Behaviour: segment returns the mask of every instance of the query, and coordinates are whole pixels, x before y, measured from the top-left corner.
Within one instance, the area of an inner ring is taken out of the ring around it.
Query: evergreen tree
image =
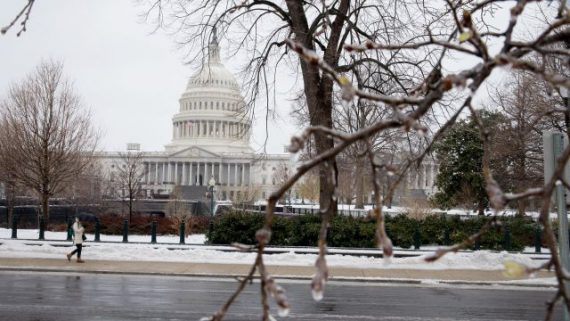
[[[448,208],[456,206],[464,206],[470,208],[476,207],[479,214],[483,214],[488,201],[482,167],[483,163],[484,147],[477,124],[473,118],[460,121],[448,131],[444,138],[434,147],[440,164],[439,172],[436,178],[436,185],[439,191],[432,197],[435,204],[443,208]],[[504,124],[504,116],[498,113],[483,113],[481,117],[485,127],[491,131],[490,136],[491,145],[489,150],[493,150],[495,139],[502,130],[502,124]],[[495,179],[500,181],[502,176],[501,160],[491,157],[491,166],[493,170]]]

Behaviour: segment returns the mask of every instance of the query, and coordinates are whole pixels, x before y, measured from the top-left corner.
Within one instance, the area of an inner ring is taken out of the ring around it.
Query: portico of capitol
[[[172,119],[172,141],[166,145],[164,151],[152,152],[140,152],[142,160],[141,178],[142,188],[142,197],[153,198],[169,195],[176,188],[184,188],[192,190],[203,191],[208,186],[215,182],[215,198],[225,200],[232,200],[251,193],[254,201],[264,199],[276,188],[275,175],[280,169],[290,170],[290,156],[286,154],[256,154],[250,145],[252,120],[244,116],[245,103],[236,79],[222,63],[218,41],[215,35],[209,44],[207,61],[197,73],[191,77],[179,100],[179,109]],[[118,175],[118,166],[126,166],[121,160],[127,152],[104,152],[99,154],[104,172],[109,173],[110,181],[114,181],[114,176]],[[119,196],[125,196],[120,187],[115,193]],[[132,149],[137,149],[137,144],[130,144]]]

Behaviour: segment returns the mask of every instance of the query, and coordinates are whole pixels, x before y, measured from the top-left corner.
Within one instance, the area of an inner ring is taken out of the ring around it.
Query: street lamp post
[[[213,229],[214,209],[214,188],[216,183],[214,177],[212,177],[209,181],[208,185],[209,185],[210,206],[210,214],[209,231],[209,235],[211,238]]]
[[[561,185],[557,186],[556,185],[559,226],[559,242],[560,254],[563,267],[567,269],[570,268],[570,261],[568,247],[568,226],[566,197],[565,195],[566,189]],[[570,137],[570,115],[569,92],[566,87],[560,87],[560,94],[566,109],[565,115],[566,135]],[[564,321],[570,321],[570,313],[567,307],[564,310]],[[566,285],[566,291],[570,291],[570,286]]]

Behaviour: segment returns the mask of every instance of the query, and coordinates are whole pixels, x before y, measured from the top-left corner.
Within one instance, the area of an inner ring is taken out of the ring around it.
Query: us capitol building
[[[117,166],[125,166],[124,155],[128,153],[140,153],[142,161],[141,169],[142,197],[152,198],[168,196],[176,187],[188,189],[203,190],[209,185],[215,182],[216,199],[234,200],[248,194],[256,200],[265,199],[276,187],[276,173],[291,170],[290,155],[284,154],[276,155],[256,154],[250,146],[251,120],[244,116],[245,103],[238,83],[233,75],[221,62],[218,42],[215,34],[208,47],[208,62],[189,80],[186,88],[179,100],[179,111],[172,117],[172,141],[161,152],[138,152],[138,144],[130,144],[127,152],[106,152],[99,154],[104,173],[108,173],[110,182],[115,181],[118,174]],[[120,187],[114,192],[120,196],[126,196]],[[203,186],[197,188],[187,186]]]

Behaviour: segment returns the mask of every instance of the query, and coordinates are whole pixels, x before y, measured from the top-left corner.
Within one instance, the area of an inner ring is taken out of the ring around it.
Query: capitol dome
[[[254,152],[249,145],[249,141],[251,133],[251,122],[246,116],[244,99],[240,92],[240,87],[235,77],[221,62],[218,41],[214,30],[213,38],[208,47],[208,60],[198,73],[192,76],[188,82],[186,89],[179,100],[180,107],[178,113],[173,116],[173,130],[172,143],[166,146],[167,151],[176,151],[195,146],[217,154],[250,154]]]

